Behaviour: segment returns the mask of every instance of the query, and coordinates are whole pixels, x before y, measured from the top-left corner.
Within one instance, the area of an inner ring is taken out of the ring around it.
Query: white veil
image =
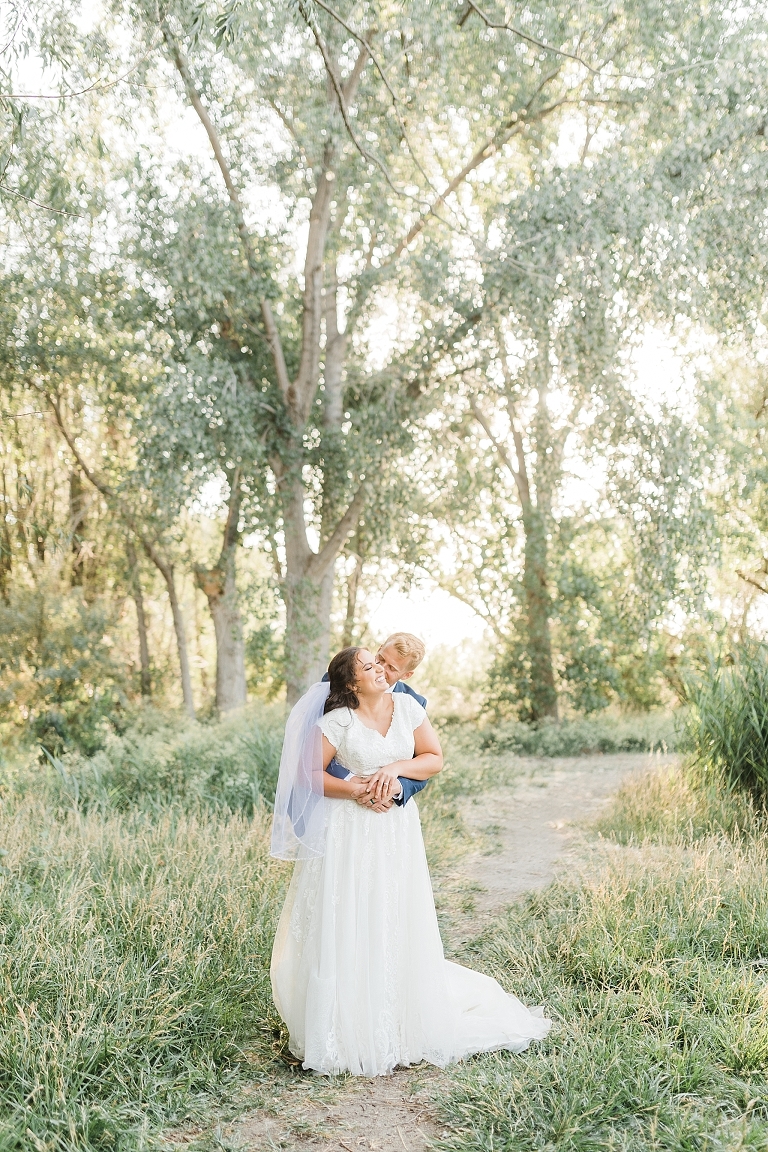
[[[271,846],[271,856],[286,860],[306,859],[324,855],[325,845],[324,775],[322,760],[322,732],[317,726],[330,690],[328,681],[312,685],[291,711],[287,721],[274,806]]]

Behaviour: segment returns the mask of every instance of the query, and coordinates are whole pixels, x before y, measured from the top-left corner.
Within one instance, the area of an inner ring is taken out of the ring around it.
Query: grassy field
[[[585,880],[555,884],[501,916],[460,958],[492,974],[528,1001],[547,1004],[557,1023],[547,1046],[519,1057],[502,1054],[480,1057],[452,1070],[442,1083],[438,1103],[439,1118],[454,1133],[436,1146],[462,1152],[557,1148],[569,1150],[755,1148],[768,1147],[768,873],[763,822],[742,796],[700,791],[675,770],[657,773],[626,787],[602,822],[603,840]]]
[[[0,821],[2,969],[0,973],[0,1149],[128,1149],[146,1147],[165,1124],[201,1109],[235,1089],[246,1044],[252,1060],[269,1061],[281,1034],[269,993],[268,962],[286,870],[268,857],[269,812],[252,786],[260,770],[253,747],[275,751],[268,724],[243,720],[194,733],[156,726],[118,741],[92,761],[72,758],[53,764],[26,757],[5,765]]]
[[[73,756],[53,763],[28,755],[5,762],[2,780],[0,908],[2,939],[0,1065],[0,1151],[154,1148],[169,1129],[197,1117],[203,1132],[228,1101],[236,1111],[246,1085],[263,1082],[273,1094],[295,1078],[269,995],[268,966],[272,936],[288,870],[267,857],[268,808],[261,796],[272,786],[279,747],[279,715],[261,711],[221,725],[175,726],[152,716],[89,760]],[[436,1107],[445,1130],[444,1149],[700,1149],[768,1146],[768,872],[762,820],[741,793],[692,783],[678,770],[654,775],[625,789],[603,821],[587,880],[554,886],[508,911],[459,958],[494,975],[529,1002],[545,1003],[557,1022],[550,1041],[522,1056],[494,1055],[477,1058],[440,1076]],[[470,843],[455,813],[458,794],[515,780],[520,761],[463,727],[448,734],[450,770],[426,792],[421,810],[432,865],[438,874]]]

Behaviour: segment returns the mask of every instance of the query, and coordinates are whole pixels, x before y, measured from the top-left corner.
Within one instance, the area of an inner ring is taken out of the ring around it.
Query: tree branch
[[[555,47],[533,37],[508,22],[502,23],[491,20],[478,6],[473,0],[466,0],[467,10],[462,19],[462,26],[471,11],[475,12],[488,29],[507,31],[532,46],[580,64],[592,74],[597,75],[599,71],[588,64],[580,56]]]
[[[345,86],[341,84],[326,44],[308,5],[300,0],[299,11],[312,32],[323,59],[325,68],[336,97],[337,103],[347,132],[355,148],[362,158],[379,169],[389,187],[399,196],[404,194],[397,187],[383,162],[363,146],[359,141],[350,120],[348,105],[349,97],[346,90],[349,87],[356,88],[364,66],[370,55],[367,46],[361,48],[352,73]],[[360,62],[364,54],[365,59]]]
[[[0,192],[4,192],[23,200],[50,213],[67,216],[79,219],[87,219],[84,216],[64,210],[56,209],[37,200],[27,196],[11,188],[4,183],[0,183]]]
[[[472,602],[470,598],[457,590],[452,582],[438,579],[437,583],[439,587],[468,607],[483,620],[485,624],[491,628],[495,635],[500,641],[506,639],[503,629],[499,625],[496,621],[493,614],[485,604],[486,611],[481,613],[476,604]]]
[[[500,460],[513,476],[524,511],[530,506],[530,492],[527,477],[522,475],[516,468],[505,446],[495,436],[485,415],[478,407],[475,396],[470,396],[469,403],[471,412],[482,427],[490,440]]]
[[[533,123],[546,117],[566,102],[566,96],[533,114],[529,111],[536,98],[542,91],[559,73],[559,68],[546,76],[520,112],[514,112],[508,121],[481,147],[474,154],[461,170],[457,173],[424,213],[414,223],[407,234],[398,244],[388,262],[395,261],[409,245],[423,230],[429,221],[445,203],[448,197],[460,187],[472,172],[516,135],[523,131],[527,123]]]
[[[287,370],[281,341],[268,298],[262,298],[261,306],[268,346],[272,354],[279,386],[285,403],[288,404],[288,400],[291,389],[291,383]]]
[[[336,10],[322,0],[313,0],[313,3],[324,11],[348,33],[366,52],[390,96],[401,134],[410,156],[416,168],[432,191],[437,195],[437,191],[417,156],[404,120],[399,109],[400,100],[387,77],[385,69],[373,49],[368,38],[355,31]],[[414,200],[428,207],[428,202],[417,196],[412,196],[394,187],[386,172],[384,174],[394,191],[401,197]],[[374,163],[381,167],[374,157]]]
[[[322,549],[313,557],[308,566],[307,575],[312,579],[319,579],[334,561],[346,539],[356,528],[365,503],[366,495],[365,484],[361,483],[346,511]]]
[[[762,593],[768,595],[768,589],[762,585],[756,580],[740,570],[736,569],[737,576],[757,589]]]
[[[163,17],[160,22],[160,27],[174,63],[181,78],[188,98],[204,127],[227,190],[231,206],[235,215],[236,225],[251,273],[255,277],[259,278],[259,271],[253,247],[252,239],[244,218],[241,201],[228,164],[223,152],[219,136],[203,103],[199,92],[195,85],[186,59],[175,37],[168,24],[167,18]]]

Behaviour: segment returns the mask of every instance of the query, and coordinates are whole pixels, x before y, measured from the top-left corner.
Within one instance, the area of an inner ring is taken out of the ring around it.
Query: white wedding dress
[[[346,1072],[367,1076],[386,1075],[397,1066],[427,1061],[441,1067],[477,1052],[501,1049],[522,1052],[532,1040],[545,1037],[551,1025],[535,1008],[532,1012],[493,979],[444,959],[417,806],[413,802],[376,814],[349,800],[326,799],[327,836],[324,856],[296,863],[274,943],[271,971],[274,1000],[290,1034],[290,1049],[308,1068],[325,1074]],[[337,760],[356,775],[369,775],[385,764],[413,757],[414,732],[427,714],[407,693],[395,693],[392,723],[386,737],[364,725],[355,712],[345,708],[326,714],[318,724],[337,751]]]

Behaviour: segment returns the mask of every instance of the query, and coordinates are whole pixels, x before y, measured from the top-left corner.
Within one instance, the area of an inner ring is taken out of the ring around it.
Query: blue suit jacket
[[[405,777],[398,777],[402,788],[402,796],[394,801],[399,806],[405,805],[411,797],[419,792],[428,784],[428,780],[416,780]],[[427,700],[402,681],[397,681],[392,692],[405,692],[412,696],[422,707],[426,708]],[[346,779],[351,773],[333,758],[326,770],[332,775],[341,779]],[[327,672],[323,677],[323,681],[328,681]]]

